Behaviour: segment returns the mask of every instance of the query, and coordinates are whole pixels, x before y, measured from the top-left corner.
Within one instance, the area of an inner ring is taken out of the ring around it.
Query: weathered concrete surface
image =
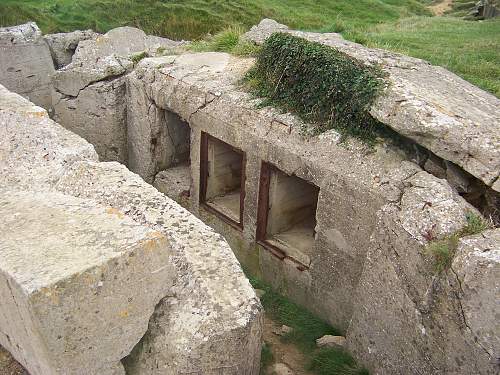
[[[127,158],[126,110],[126,88],[124,76],[109,81],[105,80],[91,84],[80,90],[77,96],[62,96],[54,105],[54,120],[61,124],[64,124],[67,129],[81,136],[94,145],[101,161],[117,161],[126,164]]]
[[[0,346],[0,373],[7,375],[29,375],[23,367],[12,357],[10,353]]]
[[[114,54],[94,60],[80,60],[75,53],[74,61],[62,69],[57,71],[54,77],[54,85],[56,92],[54,96],[54,119],[66,128],[79,135],[94,145],[101,161],[118,161],[125,164],[127,160],[126,105],[126,87],[123,75],[131,70],[135,64],[127,57],[122,57]],[[95,43],[93,39],[84,42]]]
[[[49,46],[56,69],[59,69],[71,63],[74,54],[79,43],[84,40],[97,38],[99,34],[96,33],[91,30],[86,30],[84,31],[79,30],[67,33],[60,33],[44,35],[44,38]]]
[[[16,186],[23,189],[35,191],[44,190],[55,183],[71,163],[80,160],[88,160],[97,161],[97,156],[91,144],[52,121],[45,110],[34,105],[20,95],[10,92],[0,85],[0,187]]]
[[[104,80],[111,80],[112,78],[119,77],[129,71],[133,68],[133,63],[128,57],[124,57],[112,54],[104,57],[97,60],[81,61],[74,59],[72,63],[57,71],[54,76],[53,83],[58,95],[64,96],[77,97],[82,90],[94,83]]]
[[[129,167],[147,180],[153,180],[155,172],[162,170],[156,155],[164,152],[155,148],[169,143],[158,138],[160,122],[158,114],[168,110],[178,114],[191,126],[191,188],[188,208],[224,235],[242,263],[296,301],[308,306],[325,319],[339,327],[347,328],[353,309],[352,290],[356,288],[375,221],[375,212],[386,202],[386,189],[392,182],[382,183],[382,177],[399,167],[405,157],[389,145],[380,145],[374,151],[355,141],[350,142],[349,148],[339,144],[339,135],[333,131],[311,139],[302,136],[301,129],[306,125],[293,116],[268,108],[257,109],[257,102],[237,84],[253,61],[235,58],[223,53],[201,53],[141,60],[134,72],[127,76],[129,95],[128,135],[129,149]],[[295,175],[318,186],[321,190],[318,203],[316,237],[309,264],[299,264],[291,253],[281,260],[256,243],[257,208],[260,171],[262,160],[272,163],[287,173]],[[246,153],[246,174],[243,231],[236,230],[199,206],[200,166],[200,141],[202,130]],[[157,187],[179,199],[174,190],[161,187],[161,178],[175,174],[171,169],[157,173]]]
[[[159,172],[155,177],[153,184],[154,187],[164,194],[173,199],[178,203],[187,208],[189,208],[189,200],[192,181],[191,174],[191,169],[189,165],[181,165]]]
[[[171,295],[159,304],[149,324],[148,333],[125,363],[128,374],[191,374],[216,375],[220,374],[243,375],[258,375],[259,368],[262,321],[260,303],[225,240],[194,217],[190,213],[146,183],[138,176],[129,172],[125,167],[116,163],[91,163],[83,162],[72,166],[70,171],[58,182],[57,189],[68,194],[90,198],[104,205],[113,207],[140,222],[165,234],[175,253],[173,260],[179,276]]]
[[[388,84],[384,92],[371,108],[371,114],[383,123],[427,148],[443,159],[451,161],[498,191],[498,184],[494,184],[500,175],[500,100],[492,95],[469,83],[443,68],[431,65],[425,61],[378,49],[370,49],[358,44],[344,40],[337,34],[328,34],[294,31],[272,20],[264,19],[258,26],[254,26],[246,35],[248,39],[261,43],[275,31],[285,32],[333,47],[370,65],[377,64],[387,73]]]
[[[486,231],[478,235],[461,239],[452,267],[452,270],[458,279],[460,302],[465,323],[479,345],[494,359],[500,358],[500,323],[498,317],[500,310],[500,228]]]
[[[147,330],[150,317],[159,301],[169,293],[176,275],[170,260],[171,250],[165,237],[160,233],[138,224],[115,209],[98,205],[94,202],[54,193],[3,192],[0,199],[0,227],[4,228],[0,242],[0,293],[2,304],[0,311],[0,341],[32,375],[63,374],[81,374],[83,369],[87,374],[125,374],[120,360],[128,355]]]
[[[125,57],[137,54],[141,52],[145,52],[149,55],[154,56],[162,50],[177,47],[185,43],[154,36],[146,35],[144,31],[136,28],[125,26],[127,27],[119,27],[111,30],[106,33],[95,38],[80,42],[73,57],[73,62],[82,62],[97,61],[107,56],[114,55]]]
[[[79,42],[70,64],[57,71],[54,76],[53,83],[57,92],[54,96],[54,119],[68,129],[84,138],[94,145],[99,156],[102,161],[117,161],[127,164],[126,100],[126,86],[122,76],[134,69],[134,59],[140,54],[155,55],[166,49],[170,49],[183,44],[159,37],[148,36],[141,30],[130,27],[120,27],[110,31],[106,34],[88,38]]]
[[[49,48],[42,36],[41,32],[35,23],[26,23],[26,24],[10,27],[0,28],[0,84],[5,86],[8,89],[28,98],[34,103],[47,109],[51,108],[52,100],[52,87],[51,80],[54,73],[54,66]]]
[[[497,374],[496,354],[485,351],[484,347],[491,338],[498,338],[500,334],[498,324],[491,322],[492,314],[499,314],[498,305],[491,301],[492,296],[499,291],[491,279],[500,266],[497,260],[488,262],[490,268],[485,277],[485,282],[480,285],[464,276],[459,283],[455,272],[449,270],[441,274],[435,273],[432,255],[427,253],[426,246],[429,239],[443,237],[456,231],[466,224],[465,213],[473,209],[444,182],[424,172],[419,172],[404,180],[405,187],[400,201],[384,206],[378,213],[377,225],[364,267],[361,281],[354,297],[358,302],[347,335],[349,349],[375,374]],[[470,309],[465,303],[463,291],[468,291],[468,297],[479,303],[479,294],[486,309]],[[468,307],[477,325],[473,331],[464,316],[464,306]],[[478,268],[472,261],[462,267],[474,275]],[[470,248],[463,252],[472,253]],[[470,239],[463,239],[466,244]]]

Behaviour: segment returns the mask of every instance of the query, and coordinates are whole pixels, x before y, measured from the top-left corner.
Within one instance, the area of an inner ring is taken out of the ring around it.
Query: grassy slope
[[[395,23],[389,23],[371,28],[364,36],[364,42],[369,45],[397,51],[416,57],[427,60],[436,65],[442,66],[457,74],[476,85],[500,97],[500,20],[480,21],[466,21],[449,17],[415,17],[401,20]]]
[[[406,53],[446,67],[468,80],[500,97],[500,32],[500,20],[484,22],[472,22],[450,18],[414,17],[429,15],[424,5],[433,0],[221,0],[23,0],[0,0],[0,26],[17,24],[30,20],[36,21],[45,33],[90,28],[102,32],[114,27],[125,25],[137,26],[150,33],[177,39],[198,39],[209,33],[214,33],[231,26],[249,27],[265,17],[273,18],[292,27],[306,30],[342,32],[347,38],[367,44]]]
[[[353,27],[359,27],[386,21],[396,20],[403,16],[426,13],[425,7],[417,0],[271,0],[122,0],[0,0],[0,25],[14,24],[29,20],[35,20],[44,32],[68,31],[76,29],[92,28],[103,33],[111,28],[123,25],[132,25],[141,27],[147,32],[172,37],[190,39],[202,37],[209,32],[213,33],[232,25],[251,26],[264,17],[274,18],[293,27],[311,30],[318,30],[331,27],[339,16]]]

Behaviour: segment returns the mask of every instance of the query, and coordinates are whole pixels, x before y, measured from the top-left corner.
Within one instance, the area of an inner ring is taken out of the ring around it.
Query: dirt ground
[[[429,6],[429,9],[437,16],[442,16],[446,11],[450,10],[452,6],[453,0],[442,0],[434,4]]]
[[[29,375],[27,371],[18,363],[14,359],[4,348],[0,346],[0,375]]]
[[[292,344],[283,343],[278,335],[273,332],[278,331],[282,328],[266,316],[265,316],[263,337],[264,341],[269,344],[274,358],[273,362],[268,367],[268,374],[270,375],[274,363],[282,363],[288,366],[292,370],[294,375],[313,375],[313,374],[304,370],[304,365],[306,361],[303,354]]]

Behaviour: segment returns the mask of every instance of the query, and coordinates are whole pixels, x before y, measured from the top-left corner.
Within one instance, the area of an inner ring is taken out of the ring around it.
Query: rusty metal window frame
[[[199,203],[204,209],[218,217],[233,227],[239,230],[243,229],[244,201],[246,193],[245,189],[246,175],[246,153],[243,151],[209,134],[205,132],[201,132],[200,153],[200,186]],[[229,217],[212,206],[207,202],[206,198],[208,179],[208,147],[209,141],[219,143],[229,148],[242,156],[241,169],[240,192],[240,203],[239,222]]]

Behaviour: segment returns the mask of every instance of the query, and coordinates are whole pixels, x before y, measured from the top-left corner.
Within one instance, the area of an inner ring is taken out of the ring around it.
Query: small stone
[[[259,289],[255,289],[255,294],[256,294],[258,298],[262,298],[262,297],[266,292],[263,290]]]
[[[282,325],[281,327],[274,330],[273,329],[273,333],[279,336],[283,336],[293,331],[293,328],[290,327],[285,325]]]
[[[342,348],[344,347],[346,342],[346,338],[342,336],[338,336],[326,335],[316,340],[316,343],[318,347],[333,347]]]
[[[294,373],[286,364],[280,363],[276,363],[278,364],[274,364],[271,369],[271,375],[294,375]]]

